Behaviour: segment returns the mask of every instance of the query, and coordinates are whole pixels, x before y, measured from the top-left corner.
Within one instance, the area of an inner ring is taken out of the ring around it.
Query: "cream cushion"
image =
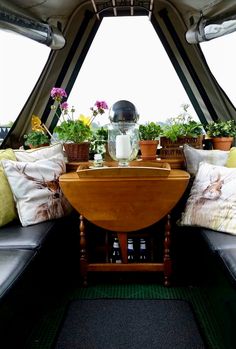
[[[236,234],[236,169],[229,168],[221,166],[217,166],[202,162],[201,162],[191,190],[190,195],[187,201],[185,210],[180,221],[180,225],[197,226],[208,228],[218,231],[234,234]]]
[[[64,159],[63,148],[62,144],[58,143],[52,145],[38,148],[34,149],[25,150],[19,149],[14,150],[16,160],[21,161],[28,162],[32,162],[43,159],[49,159],[53,157],[54,158],[56,157],[60,159]]]
[[[184,143],[183,150],[185,158],[187,171],[193,176],[195,176],[198,170],[199,164],[203,161],[214,165],[225,166],[228,158],[229,153],[228,151],[216,150],[208,150],[196,149]]]
[[[230,152],[229,152],[226,164],[226,167],[232,168],[236,168],[236,147],[232,147],[230,150]]]
[[[70,209],[70,207],[60,189],[59,182],[59,176],[65,172],[65,163],[63,160],[56,158],[45,159],[32,162],[22,162],[7,160],[3,160],[2,164],[13,193],[18,213],[22,226],[26,226],[61,217],[68,213]]]
[[[0,150],[0,227],[3,226],[17,218],[17,213],[14,200],[11,189],[9,185],[8,181],[5,175],[1,164],[1,160],[5,159],[16,160],[14,153],[12,149],[7,149],[5,150]]]

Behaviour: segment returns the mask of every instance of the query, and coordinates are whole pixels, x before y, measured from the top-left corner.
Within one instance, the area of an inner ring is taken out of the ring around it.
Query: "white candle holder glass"
[[[139,137],[138,126],[136,123],[126,122],[119,122],[115,123],[108,124],[108,149],[109,153],[113,160],[118,161],[118,166],[123,167],[127,167],[130,161],[134,160],[137,157],[139,148]]]

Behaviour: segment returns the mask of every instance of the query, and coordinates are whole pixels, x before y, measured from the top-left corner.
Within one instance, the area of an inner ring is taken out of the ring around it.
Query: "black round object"
[[[139,117],[136,108],[133,103],[130,102],[125,100],[121,100],[113,104],[112,108],[111,106],[109,117],[110,121],[115,123],[118,122],[130,122],[135,123],[138,121]]]

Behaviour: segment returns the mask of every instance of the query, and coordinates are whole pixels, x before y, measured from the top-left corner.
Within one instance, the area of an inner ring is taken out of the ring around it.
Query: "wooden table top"
[[[171,170],[163,164],[161,168],[149,168],[145,171],[142,167],[137,167],[130,171],[125,168],[113,168],[113,173],[109,170],[87,170],[87,176],[85,172],[70,172],[62,175],[59,180],[62,191],[74,208],[88,220],[97,225],[108,230],[119,232],[124,232],[135,231],[149,226],[158,221],[171,211],[183,194],[187,186],[189,179],[189,175],[186,171],[175,169]]]

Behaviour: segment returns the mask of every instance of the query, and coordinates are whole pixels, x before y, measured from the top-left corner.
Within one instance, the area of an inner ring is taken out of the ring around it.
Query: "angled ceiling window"
[[[147,16],[130,17],[104,17],[87,55],[68,99],[69,105],[75,107],[77,115],[81,114],[90,115],[90,109],[96,100],[105,100],[110,106],[117,101],[124,99],[134,103],[140,115],[140,123],[148,121],[164,121],[169,118],[174,117],[180,114],[182,110],[181,104],[190,104],[188,111],[195,119],[198,119],[189,99],[166,53],[160,40]],[[102,124],[108,123],[108,117],[102,116],[97,120]]]
[[[236,32],[235,32],[228,35],[220,37],[215,40],[210,41],[201,43],[200,45],[209,67],[219,84],[225,92],[230,99],[236,108],[235,78],[235,67],[236,55],[235,48],[236,36]],[[224,54],[219,54],[219,52]]]
[[[13,124],[27,100],[42,71],[51,50],[46,46],[42,45],[23,36],[10,32],[0,30],[0,42],[1,46],[0,65],[0,74],[1,78],[0,91],[1,98],[0,111],[0,127],[3,126],[5,131],[0,133],[0,140],[6,136],[6,126],[9,126]]]

